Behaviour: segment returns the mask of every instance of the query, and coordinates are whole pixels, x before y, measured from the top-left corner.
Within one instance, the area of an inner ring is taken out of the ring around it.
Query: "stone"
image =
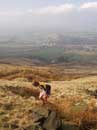
[[[62,126],[61,130],[79,130],[79,127],[76,125],[72,123],[65,122],[61,124],[63,125]]]
[[[57,113],[55,112],[57,111],[52,111],[52,110],[42,106],[38,107],[40,106],[36,107],[35,107],[32,112],[32,116],[33,122],[32,126],[33,127],[28,129],[24,129],[27,130],[32,130],[34,129],[31,129],[34,127],[36,128],[33,130],[55,130],[59,130],[57,129],[61,127],[61,119],[59,118]]]
[[[54,111],[50,111],[48,116],[46,120],[44,121],[43,128],[47,130],[58,130],[56,129],[60,128],[61,124],[61,121],[57,115],[58,114]]]

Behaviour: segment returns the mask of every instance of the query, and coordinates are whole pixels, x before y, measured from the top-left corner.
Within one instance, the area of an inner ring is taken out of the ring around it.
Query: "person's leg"
[[[40,100],[42,100],[42,103],[45,104],[44,95],[42,94],[40,94],[39,97]]]
[[[43,105],[45,104],[45,99],[43,98],[42,97]]]
[[[41,92],[39,96],[39,99],[42,100],[43,104],[46,104],[47,103],[48,95],[46,93],[42,92]]]
[[[48,102],[47,98],[48,100],[48,96],[46,94],[44,97],[44,102],[47,103]]]

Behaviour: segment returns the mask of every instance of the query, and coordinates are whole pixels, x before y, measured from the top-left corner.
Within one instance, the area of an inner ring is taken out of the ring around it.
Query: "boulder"
[[[61,120],[60,119],[55,111],[49,111],[49,114],[45,121],[44,120],[43,128],[47,130],[58,130],[56,129],[60,128],[61,124]]]
[[[56,130],[61,127],[61,120],[56,112],[52,110],[42,107],[37,107],[39,108],[35,108],[34,112],[32,114],[33,120],[33,124],[37,124],[37,127],[39,127],[44,130]]]

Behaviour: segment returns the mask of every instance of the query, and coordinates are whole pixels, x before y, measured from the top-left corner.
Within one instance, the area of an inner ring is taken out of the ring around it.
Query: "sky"
[[[33,30],[38,29],[43,30],[45,29],[50,30],[71,31],[97,31],[97,0],[0,0],[0,31],[6,31],[8,32],[14,30],[20,31],[27,30]]]

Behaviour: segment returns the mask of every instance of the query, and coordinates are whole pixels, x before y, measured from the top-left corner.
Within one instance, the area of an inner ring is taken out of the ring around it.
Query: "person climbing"
[[[48,102],[48,99],[51,93],[51,86],[47,84],[44,86],[45,85],[40,85],[40,89],[41,89],[40,93],[39,98],[40,99],[44,102],[42,103],[45,104]]]
[[[43,104],[46,104],[48,101],[48,99],[51,94],[51,86],[48,84],[42,84],[42,86],[39,82],[35,82],[32,84],[36,87],[39,87],[40,89],[39,99],[42,100]]]

